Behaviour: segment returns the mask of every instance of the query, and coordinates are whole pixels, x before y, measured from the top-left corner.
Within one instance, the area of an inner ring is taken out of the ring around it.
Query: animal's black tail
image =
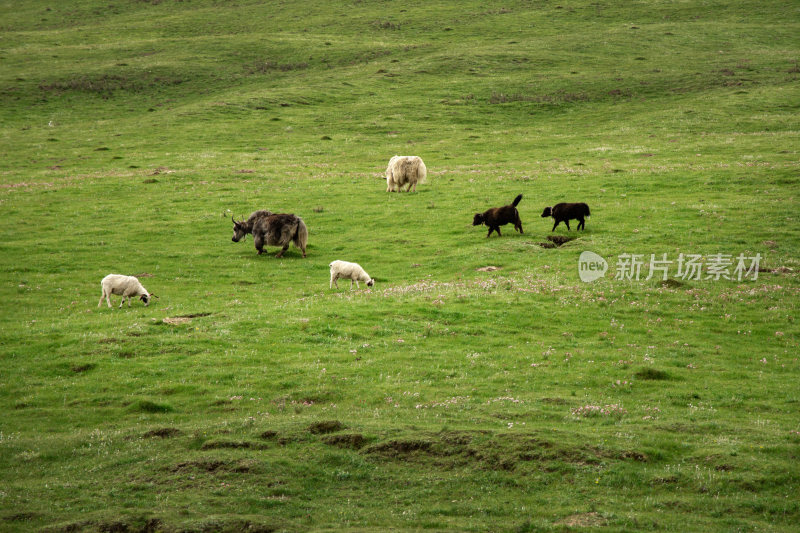
[[[511,205],[515,207],[518,205],[521,200],[523,196],[522,194],[519,194],[514,200]]]
[[[589,206],[585,204],[584,203],[585,207],[585,212],[586,210],[585,216],[591,216]]]

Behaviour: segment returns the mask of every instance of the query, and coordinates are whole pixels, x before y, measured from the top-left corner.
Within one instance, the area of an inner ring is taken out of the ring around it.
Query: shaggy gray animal
[[[292,214],[275,214],[266,210],[260,210],[252,213],[247,221],[237,221],[232,218],[234,226],[233,242],[238,242],[249,233],[253,234],[255,247],[259,255],[263,253],[264,245],[283,247],[275,256],[282,257],[289,247],[290,242],[294,242],[295,246],[302,251],[302,256],[306,258],[306,249],[308,237],[308,230],[302,219]]]
[[[400,192],[402,186],[407,185],[406,193],[413,188],[415,193],[417,183],[424,183],[427,175],[427,170],[425,165],[421,158],[417,156],[396,156],[391,157],[386,170],[387,192],[395,191]]]

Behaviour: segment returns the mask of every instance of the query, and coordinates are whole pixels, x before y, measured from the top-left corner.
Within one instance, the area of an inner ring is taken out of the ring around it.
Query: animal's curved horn
[[[231,218],[233,223],[236,224],[236,222],[233,216],[233,214]]]

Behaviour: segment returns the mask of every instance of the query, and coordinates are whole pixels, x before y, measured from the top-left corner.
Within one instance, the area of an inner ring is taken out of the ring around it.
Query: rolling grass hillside
[[[800,362],[798,358],[800,288],[800,5],[791,1],[542,1],[476,2],[129,0],[0,2],[0,531],[585,531],[795,531],[800,519]],[[256,254],[252,239],[231,243],[232,223],[258,208],[298,214],[310,228],[308,258],[292,247],[282,259]],[[133,274],[160,299],[120,309],[97,305],[103,275]],[[420,155],[428,166],[428,180],[413,193],[385,193],[384,169],[394,154]],[[524,235],[505,225],[500,238],[470,224],[474,213],[509,203],[519,193]],[[378,281],[374,287],[328,289],[328,264],[336,258],[360,263]],[[593,214],[580,234],[539,216],[544,207],[563,202],[588,202]],[[599,254],[609,265],[604,277],[587,284],[579,278],[579,258],[584,250]],[[689,277],[677,267],[697,255],[703,267]],[[667,275],[651,269],[651,257],[667,262]],[[641,261],[639,275],[624,266],[632,256]],[[755,270],[737,277],[739,257]],[[558,247],[547,236],[574,237]]]

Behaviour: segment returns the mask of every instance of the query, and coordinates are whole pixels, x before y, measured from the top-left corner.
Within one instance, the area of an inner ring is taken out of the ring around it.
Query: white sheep
[[[119,305],[120,309],[127,298],[129,308],[130,306],[130,297],[139,297],[144,303],[146,307],[149,303],[150,299],[157,296],[149,293],[142,285],[136,277],[116,274],[109,274],[101,280],[102,294],[97,306],[100,307],[104,298],[105,298],[109,308],[111,307],[110,298],[111,294],[123,296]]]
[[[406,192],[412,189],[416,192],[416,183],[424,183],[427,175],[427,170],[425,165],[421,158],[417,156],[396,156],[391,157],[386,170],[387,192],[393,192],[396,188],[398,193],[403,185],[408,185]]]
[[[345,261],[337,260],[330,263],[330,289],[335,285],[338,289],[337,279],[351,279],[351,289],[354,280],[358,288],[360,288],[359,281],[366,282],[367,286],[374,286],[374,281],[362,267],[356,263],[347,262]]]

